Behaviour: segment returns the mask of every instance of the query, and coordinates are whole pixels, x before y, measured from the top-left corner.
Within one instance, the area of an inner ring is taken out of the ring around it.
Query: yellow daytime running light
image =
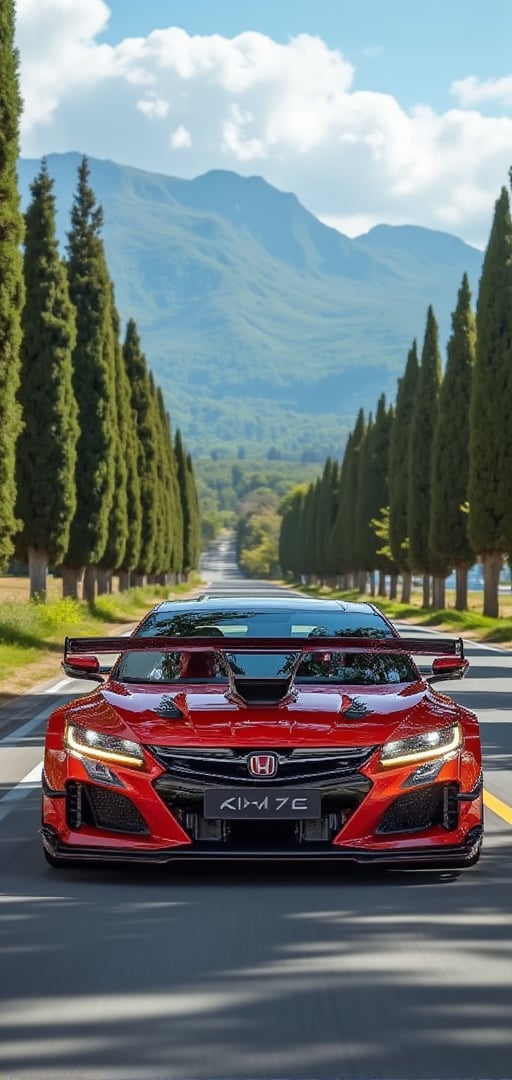
[[[411,738],[388,743],[383,746],[380,760],[382,765],[386,767],[428,761],[443,757],[459,749],[461,745],[461,727],[457,724],[449,728],[424,733]]]
[[[132,741],[106,735],[92,730],[69,724],[66,730],[65,742],[67,747],[76,754],[103,761],[107,761],[131,767],[142,767],[144,763],[142,749],[138,744]]]

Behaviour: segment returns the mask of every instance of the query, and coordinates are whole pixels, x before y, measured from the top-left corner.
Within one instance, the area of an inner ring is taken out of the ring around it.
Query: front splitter
[[[198,862],[267,862],[272,861],[301,863],[305,861],[339,863],[346,863],[404,868],[460,869],[476,863],[479,856],[483,838],[483,826],[475,826],[468,835],[463,845],[411,849],[380,852],[332,846],[328,849],[312,846],[304,850],[276,849],[249,850],[241,848],[226,850],[204,845],[200,849],[195,845],[152,850],[70,845],[61,845],[53,829],[43,825],[41,832],[45,849],[55,860],[66,862],[139,863],[155,864]]]

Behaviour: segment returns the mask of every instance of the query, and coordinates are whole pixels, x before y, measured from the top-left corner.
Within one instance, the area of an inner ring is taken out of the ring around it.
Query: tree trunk
[[[430,608],[430,574],[423,574],[422,583],[422,608]]]
[[[386,597],[386,574],[384,570],[379,570],[378,575],[378,596]]]
[[[28,563],[30,582],[30,599],[45,603],[47,596],[48,551],[39,548],[28,546]]]
[[[482,556],[482,560],[484,579],[484,603],[483,614],[496,619],[499,615],[499,605],[498,600],[499,580],[502,563],[502,555],[498,552],[487,552]]]
[[[93,565],[85,567],[83,587],[83,599],[90,604],[94,604],[96,597],[97,573],[97,567]]]
[[[138,574],[134,574],[134,585],[137,587],[145,587],[147,583],[146,575]]]
[[[398,589],[398,574],[392,573],[390,576],[390,583],[389,598],[396,601]]]
[[[98,595],[110,594],[112,591],[112,571],[104,568],[97,568],[97,585]]]
[[[63,564],[58,568],[62,574],[63,588],[63,597],[79,600],[79,587],[81,583],[83,574],[83,568],[77,568]]]
[[[455,567],[456,579],[455,609],[459,611],[466,611],[468,607],[468,598],[467,594],[468,590],[468,567],[467,564]]]
[[[367,582],[367,576],[366,571],[361,570],[357,573],[356,580],[356,585],[357,589],[360,594],[366,594]]]
[[[375,596],[375,571],[370,571],[369,576],[368,574],[369,580],[369,588],[370,596],[373,597]]]
[[[130,587],[131,576],[129,572],[124,571],[120,571],[119,576],[119,591],[123,592],[129,589]]]
[[[410,603],[411,599],[412,577],[412,573],[409,569],[402,572],[402,582],[401,603]]]
[[[446,606],[446,593],[445,580],[444,576],[435,575],[433,579],[433,605],[436,610],[444,610]]]

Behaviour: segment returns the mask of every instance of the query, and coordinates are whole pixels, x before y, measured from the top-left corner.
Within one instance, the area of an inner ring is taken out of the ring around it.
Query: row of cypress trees
[[[484,572],[484,614],[497,617],[499,579],[503,558],[512,555],[512,224],[508,191],[504,186],[497,203],[481,276],[475,317],[467,275],[463,277],[453,315],[444,376],[442,370],[437,321],[429,306],[421,355],[413,341],[393,406],[388,407],[382,394],[373,417],[360,411],[348,439],[341,465],[329,458],[317,482],[293,491],[285,502],[278,550],[282,569],[293,574],[328,579],[365,591],[368,574],[373,592],[376,571],[379,575],[378,593],[384,595],[386,574],[391,576],[391,596],[396,595],[398,574],[402,577],[402,601],[409,601],[412,572],[423,574],[423,606],[445,607],[445,576],[456,569],[456,609],[467,608],[467,571],[478,558]]]
[[[93,601],[97,590],[108,591],[113,572],[119,572],[122,588],[147,576],[166,581],[169,574],[181,578],[198,564],[200,545],[199,507],[192,463],[177,431],[174,441],[163,397],[148,369],[135,322],[130,319],[121,345],[121,326],[101,235],[103,216],[90,185],[87,158],[80,163],[65,262],[60,257],[56,233],[54,187],[45,163],[31,187],[32,198],[23,223],[17,186],[18,128],[21,105],[18,82],[18,60],[14,44],[14,5],[9,1],[0,5],[0,344],[0,569],[4,569],[13,553],[28,561],[32,594],[45,598],[48,565],[61,567],[64,595],[76,596],[83,574],[85,599]]]
[[[197,565],[199,554],[199,512],[192,464],[178,431],[174,443],[161,392],[148,369],[135,322],[129,320],[123,345],[120,341],[120,321],[101,237],[102,214],[90,185],[87,158],[80,163],[65,265],[60,258],[56,234],[53,182],[44,163],[31,188],[32,200],[26,214],[24,257],[25,302],[22,314],[21,377],[19,396],[24,424],[17,446],[17,514],[24,525],[15,540],[18,551],[28,557],[32,594],[45,595],[48,563],[61,567],[64,595],[77,596],[79,581],[84,574],[84,599],[93,600],[97,586],[107,592],[113,571],[120,573],[122,585],[149,575],[165,581],[168,573],[180,578]]]

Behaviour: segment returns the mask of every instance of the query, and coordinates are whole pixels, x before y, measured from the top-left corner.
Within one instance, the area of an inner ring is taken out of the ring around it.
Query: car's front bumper
[[[42,825],[41,832],[44,848],[54,860],[112,863],[165,863],[265,861],[298,862],[308,861],[368,865],[403,868],[457,869],[472,865],[478,858],[483,838],[483,826],[474,826],[460,845],[450,845],[423,847],[396,848],[377,851],[333,845],[329,847],[309,845],[306,850],[297,851],[272,849],[223,849],[214,845],[197,847],[193,845],[154,849],[84,845],[69,845],[61,843],[55,830],[48,826]]]

